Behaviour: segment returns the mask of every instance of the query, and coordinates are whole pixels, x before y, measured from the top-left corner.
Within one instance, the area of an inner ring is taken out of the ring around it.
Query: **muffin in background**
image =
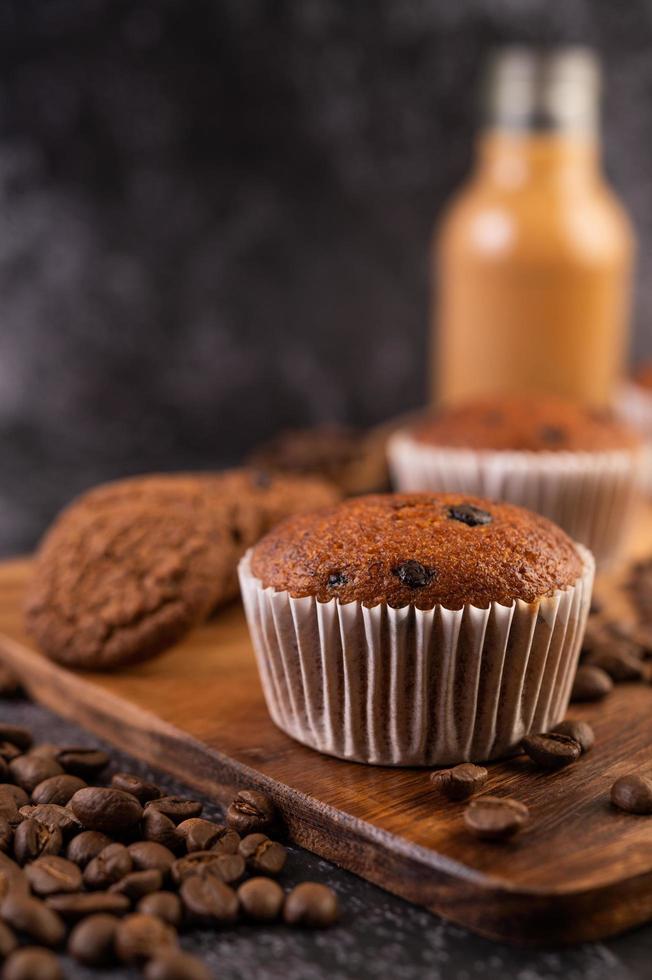
[[[509,754],[529,732],[547,730],[564,717],[590,603],[594,565],[591,554],[548,520],[521,508],[459,493],[369,495],[282,522],[245,555],[239,566],[241,590],[268,708],[275,723],[295,739],[325,753],[360,762],[388,765],[440,765],[494,758]]]
[[[640,498],[647,456],[641,436],[607,410],[588,407],[572,401],[548,395],[517,396],[509,395],[489,397],[444,409],[394,434],[388,442],[388,458],[393,482],[398,491],[460,491],[512,502],[539,512],[559,524],[573,539],[588,546],[600,564],[618,557]]]
[[[648,496],[652,495],[652,362],[645,362],[637,367],[630,380],[626,381],[620,388],[616,402],[616,410],[619,417],[637,431],[645,441],[648,447],[645,477],[645,490]]]

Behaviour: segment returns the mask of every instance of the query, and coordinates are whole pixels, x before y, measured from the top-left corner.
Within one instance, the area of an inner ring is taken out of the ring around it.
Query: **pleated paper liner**
[[[591,549],[599,566],[618,558],[641,499],[646,463],[646,449],[601,452],[499,451],[446,448],[426,445],[401,432],[392,437],[388,445],[388,456],[394,488],[401,491],[459,492],[517,504],[544,515],[559,525],[574,539]]]
[[[425,612],[411,606],[395,609],[383,604],[370,608],[359,603],[317,602],[313,597],[297,598],[265,586],[251,573],[251,551],[241,560],[239,572],[242,595],[267,705],[273,721],[294,739],[329,755],[367,763],[398,766],[433,766],[491,759],[510,754],[526,733],[547,730],[563,718],[568,704],[590,602],[594,571],[592,554],[579,545],[584,572],[574,585],[529,604],[519,600],[508,606],[492,603],[486,610],[469,604],[455,612],[439,606]]]

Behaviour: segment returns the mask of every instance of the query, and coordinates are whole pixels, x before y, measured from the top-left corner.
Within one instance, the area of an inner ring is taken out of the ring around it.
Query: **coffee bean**
[[[431,580],[434,577],[435,571],[427,568],[416,560],[410,559],[396,566],[392,571],[400,580],[402,584],[411,588],[418,588],[425,587]]]
[[[29,754],[18,756],[9,763],[10,772],[14,781],[27,792],[31,793],[45,779],[62,774],[63,770],[54,760]]]
[[[118,881],[110,886],[109,891],[127,895],[130,900],[135,901],[150,893],[159,891],[163,883],[163,876],[160,870],[153,869],[132,872],[126,875]]]
[[[29,884],[22,868],[10,857],[2,852],[0,852],[0,904],[10,891],[18,893],[20,892],[26,895],[30,894]]]
[[[9,954],[18,946],[18,941],[12,930],[4,923],[0,920],[0,963],[9,956]]]
[[[0,723],[0,742],[5,742],[10,743],[18,748],[21,752],[25,752],[29,750],[33,743],[33,738],[31,733],[26,727],[4,723]]]
[[[61,943],[65,934],[65,926],[59,915],[41,901],[16,891],[12,890],[5,897],[0,908],[0,917],[9,925],[18,932],[27,934],[33,940],[42,945],[55,947]]]
[[[56,955],[46,949],[28,946],[16,950],[12,953],[6,963],[2,974],[3,980],[64,980],[64,975]]]
[[[93,967],[110,966],[114,960],[114,941],[119,919],[114,916],[100,913],[91,916],[81,921],[73,928],[68,941],[68,953],[83,964]]]
[[[70,809],[54,804],[38,804],[31,806],[21,807],[19,813],[26,819],[34,819],[46,826],[51,830],[58,829],[64,839],[68,839],[81,830],[81,824]]]
[[[464,763],[451,768],[433,772],[430,776],[430,781],[435,788],[449,799],[457,801],[467,799],[483,786],[489,776],[486,768],[469,763]]]
[[[215,851],[205,851],[201,852],[194,852],[176,860],[171,868],[172,880],[178,885],[192,875],[209,870],[222,880],[234,881],[241,877],[245,869],[244,859],[239,855],[225,855]]]
[[[247,834],[265,830],[272,824],[276,816],[276,810],[272,801],[267,795],[259,791],[243,789],[238,793],[228,808],[226,815],[226,822],[230,828],[242,834]]]
[[[179,824],[177,830],[185,840],[187,852],[218,849],[223,853],[237,853],[240,837],[236,832],[221,824],[217,824],[211,821],[200,818],[192,818],[183,821]]]
[[[529,817],[529,811],[525,805],[513,799],[484,796],[471,801],[466,808],[464,815],[464,822],[466,826],[473,834],[481,839],[490,840],[504,840],[514,835],[525,825]]]
[[[126,917],[119,923],[115,937],[115,948],[119,959],[125,963],[143,964],[156,955],[160,954],[166,947],[178,947],[178,938],[176,932],[170,925],[155,917],[139,913],[135,913]]]
[[[23,754],[21,749],[11,743],[4,741],[0,741],[0,756],[4,761],[8,763]]]
[[[481,526],[491,523],[493,519],[490,513],[473,505],[461,503],[447,508],[447,514],[449,518],[463,523],[470,527]]]
[[[83,831],[75,836],[68,845],[66,853],[67,858],[83,868],[105,848],[113,842],[111,838],[104,834],[96,831]]]
[[[142,805],[162,796],[160,789],[153,783],[142,779],[134,774],[123,772],[118,772],[113,775],[111,781],[112,787],[128,792],[137,798]]]
[[[51,743],[40,743],[32,747],[29,751],[29,755],[39,756],[55,760],[56,761],[59,750],[59,747]]]
[[[595,740],[593,729],[586,721],[580,720],[569,719],[561,722],[552,729],[553,732],[571,737],[579,744],[583,753],[589,751],[593,745]]]
[[[0,817],[10,825],[13,830],[25,818],[20,813],[12,796],[5,794],[0,800]]]
[[[276,881],[265,877],[254,877],[240,885],[237,894],[241,907],[246,917],[255,921],[262,921],[266,922],[276,920],[280,915],[285,898],[283,890]]]
[[[163,814],[177,824],[190,818],[197,817],[201,813],[203,806],[201,802],[181,797],[171,796],[165,796],[151,801],[147,805],[146,810],[155,810]]]
[[[43,855],[58,854],[62,848],[63,842],[62,835],[58,828],[49,828],[35,819],[26,819],[15,829],[13,847],[16,860],[22,865],[35,860]]]
[[[613,690],[613,682],[608,674],[598,666],[580,665],[575,676],[570,698],[571,702],[591,702],[600,700]]]
[[[157,810],[148,807],[145,811],[142,822],[142,833],[145,840],[160,844],[174,852],[180,851],[184,844],[184,840],[177,831],[177,827],[169,817]]]
[[[33,891],[40,897],[58,893],[79,891],[82,884],[82,876],[79,867],[72,862],[62,857],[55,855],[44,855],[28,865],[24,870]]]
[[[616,779],[611,789],[611,801],[613,805],[620,809],[633,814],[652,815],[652,777],[635,774],[629,774]]]
[[[270,840],[265,834],[252,834],[245,837],[240,843],[239,852],[252,869],[263,874],[274,875],[281,873],[287,859],[287,850],[280,843]]]
[[[0,852],[9,853],[12,849],[14,830],[12,826],[6,818],[0,816]]]
[[[7,783],[5,784],[0,784],[0,808],[6,803],[13,801],[14,805],[18,808],[29,804],[29,797],[25,790],[14,784]]]
[[[119,843],[111,843],[86,865],[83,874],[84,885],[88,888],[94,890],[105,889],[131,872],[133,866],[131,857],[126,847]]]
[[[577,760],[581,754],[581,747],[575,739],[566,735],[552,732],[526,736],[522,741],[521,746],[523,750],[539,767],[547,769],[559,769]]]
[[[190,954],[179,951],[164,951],[148,962],[144,972],[145,980],[212,980],[213,975],[203,962]]]
[[[641,681],[645,676],[645,668],[639,659],[630,653],[605,649],[592,652],[585,659],[586,665],[602,669],[609,675],[614,682]]]
[[[92,779],[105,769],[110,760],[106,752],[96,749],[81,747],[67,747],[59,750],[56,758],[61,767],[67,772],[85,779]]]
[[[96,830],[111,835],[119,835],[125,833],[138,823],[143,814],[142,806],[135,797],[121,790],[108,787],[88,787],[76,791],[70,802],[70,808],[86,829]]]
[[[175,856],[169,848],[152,841],[138,841],[128,845],[128,850],[136,870],[159,870],[164,877],[168,874],[175,860]]]
[[[236,921],[238,913],[238,899],[234,890],[214,875],[209,874],[205,875],[193,874],[182,881],[180,892],[182,901],[187,911],[193,920],[202,923],[216,922],[221,923],[231,923]]]
[[[0,698],[7,699],[15,698],[22,694],[22,688],[18,678],[5,664],[0,664]]]
[[[67,774],[62,774],[49,777],[37,785],[32,793],[32,801],[37,804],[56,804],[65,806],[77,790],[84,788],[87,784],[78,777]]]
[[[179,896],[173,892],[163,891],[156,891],[142,897],[137,905],[137,911],[144,914],[156,916],[176,928],[180,926],[182,919],[182,905]]]
[[[337,896],[329,887],[319,883],[309,882],[304,882],[292,889],[285,901],[283,916],[286,923],[290,925],[301,926],[313,928],[325,928],[335,923],[339,917],[339,910]]]
[[[90,915],[103,913],[115,915],[123,915],[130,909],[129,899],[123,895],[106,892],[80,892],[69,894],[59,894],[48,897],[45,901],[46,906],[59,913],[61,917],[67,921],[77,921]]]

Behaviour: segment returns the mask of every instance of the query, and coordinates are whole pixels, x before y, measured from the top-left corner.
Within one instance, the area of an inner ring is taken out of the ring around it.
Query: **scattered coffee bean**
[[[105,889],[131,872],[133,866],[132,859],[126,847],[119,843],[111,843],[86,865],[83,874],[83,880],[86,887],[93,890]]]
[[[141,805],[158,798],[162,795],[160,789],[153,783],[142,779],[136,775],[124,772],[118,772],[113,775],[111,781],[111,786],[130,793],[138,799]]]
[[[567,735],[552,732],[526,736],[522,741],[521,746],[523,750],[539,767],[547,769],[559,769],[577,760],[582,752],[580,744],[573,738]]]
[[[587,721],[580,720],[568,719],[561,722],[552,729],[552,732],[571,737],[580,745],[583,754],[592,748],[595,740],[594,731]]]
[[[138,903],[137,911],[144,914],[153,915],[176,928],[180,927],[182,920],[182,905],[179,897],[175,892],[157,891],[143,896]]]
[[[470,527],[486,525],[492,522],[493,519],[490,513],[473,505],[462,503],[447,508],[447,514],[449,518],[463,523]]]
[[[262,921],[266,922],[273,921],[279,918],[284,903],[285,897],[283,890],[277,882],[267,877],[254,877],[241,884],[237,892],[239,902],[245,916],[255,921]]]
[[[525,805],[513,799],[484,796],[471,801],[466,808],[464,815],[464,822],[466,826],[475,836],[485,840],[504,840],[511,837],[525,825],[529,817],[529,811]]]
[[[36,745],[33,745],[29,751],[31,755],[39,756],[49,758],[56,761],[59,750],[59,747],[50,743],[40,743]]]
[[[164,877],[168,874],[175,860],[175,856],[170,849],[153,841],[138,841],[128,845],[128,850],[136,870],[159,870]]]
[[[22,694],[22,690],[20,682],[15,674],[5,664],[0,664],[0,698],[8,699],[17,697]]]
[[[293,888],[286,898],[283,913],[284,921],[290,925],[314,928],[325,928],[335,923],[339,917],[339,910],[337,897],[331,888],[320,883],[304,882]]]
[[[240,837],[236,832],[223,825],[201,818],[191,818],[181,822],[177,829],[179,834],[184,838],[187,851],[207,850],[218,849],[223,853],[237,853]]]
[[[134,913],[124,918],[118,925],[115,936],[115,949],[119,959],[124,963],[142,964],[159,954],[167,947],[177,947],[178,941],[176,931],[168,924],[155,917],[138,913]]]
[[[143,814],[142,806],[137,799],[129,793],[109,787],[87,787],[77,791],[69,803],[74,814],[86,829],[96,830],[111,835],[119,835],[128,831],[139,822]]]
[[[5,897],[0,908],[0,916],[7,924],[20,933],[24,933],[39,944],[50,947],[57,947],[62,941],[65,934],[65,926],[58,914],[41,901],[11,889]]]
[[[12,848],[14,833],[13,827],[5,817],[0,816],[0,852],[9,853]]]
[[[67,772],[87,780],[95,777],[107,767],[110,760],[108,754],[102,750],[82,747],[67,747],[59,750],[56,757],[60,766]]]
[[[613,682],[608,674],[598,666],[580,665],[575,676],[570,698],[571,702],[591,702],[600,700],[613,690]]]
[[[28,754],[15,757],[9,764],[10,773],[14,781],[28,793],[32,793],[36,787],[45,779],[62,774],[63,770],[56,761],[37,755]]]
[[[410,559],[396,566],[392,571],[400,580],[402,584],[410,588],[420,588],[424,587],[431,581],[434,576],[434,570],[428,569],[416,560]]]
[[[104,914],[94,914],[79,922],[72,930],[68,942],[68,953],[83,964],[93,967],[102,967],[111,965],[115,959],[114,952],[114,940],[119,921],[115,916]]]
[[[149,961],[145,968],[144,973],[145,980],[212,980],[213,975],[203,962],[190,954],[179,951],[163,951],[153,959]]]
[[[9,956],[9,955],[18,945],[18,941],[15,935],[8,925],[0,921],[0,963]]]
[[[157,810],[148,807],[145,811],[142,822],[142,835],[148,841],[160,844],[176,853],[184,847],[184,840],[178,832],[175,824],[169,817]]]
[[[620,809],[633,814],[648,815],[652,814],[652,777],[630,774],[621,777],[616,780],[611,789],[611,801],[613,805]]]
[[[641,681],[645,675],[645,668],[639,659],[630,653],[606,649],[602,649],[591,653],[585,659],[586,665],[602,669],[617,683],[631,681]]]
[[[240,855],[223,854],[218,851],[198,851],[189,854],[175,861],[171,868],[172,880],[178,885],[187,878],[198,873],[208,871],[216,876],[221,880],[230,883],[241,878],[245,870],[245,859]]]
[[[469,763],[463,763],[449,769],[435,771],[430,776],[430,781],[435,788],[449,799],[457,801],[466,799],[473,795],[476,791],[484,785],[488,777],[488,772],[486,768]]]
[[[36,786],[32,793],[32,801],[36,804],[56,804],[65,806],[77,790],[84,788],[86,784],[81,778],[67,774],[50,776]]]
[[[274,875],[281,873],[287,859],[287,849],[279,843],[269,839],[266,835],[258,833],[246,836],[240,843],[239,852],[252,869],[263,874]]]
[[[18,748],[21,752],[25,752],[29,750],[33,743],[33,738],[31,733],[27,728],[10,724],[0,723],[0,742],[5,742],[10,743]]]
[[[0,806],[2,806],[3,801],[12,800],[17,808],[24,806],[29,804],[29,797],[25,790],[14,784],[0,784]]]
[[[150,893],[159,891],[163,883],[163,876],[160,870],[153,869],[136,871],[129,873],[110,886],[109,891],[126,895],[130,900],[135,901]]]
[[[65,858],[55,855],[44,855],[28,865],[24,871],[34,893],[41,897],[57,893],[78,891],[82,884],[82,875],[79,867]]]
[[[27,946],[15,950],[10,956],[6,963],[2,974],[3,980],[64,980],[64,975],[56,955],[46,949]]]
[[[226,819],[228,826],[240,834],[247,834],[266,830],[274,821],[276,817],[276,810],[272,801],[267,795],[259,791],[243,789],[237,794],[227,810]]]
[[[238,899],[235,891],[228,885],[212,874],[205,875],[193,874],[182,881],[180,889],[181,899],[188,913],[194,921],[205,923],[215,922],[222,923],[231,923],[236,921],[238,913]]]
[[[20,866],[32,861],[43,855],[60,853],[63,841],[60,830],[56,827],[50,828],[36,820],[30,818],[23,821],[15,830],[13,843],[14,855]]]
[[[176,824],[193,817],[198,817],[204,807],[199,801],[173,796],[165,796],[151,801],[147,805],[146,810],[152,810],[153,809],[165,815]]]
[[[104,834],[96,831],[83,831],[72,838],[67,848],[66,855],[69,859],[83,868],[105,848],[113,842],[111,838]]]
[[[9,892],[9,891],[18,892],[28,895],[30,894],[29,884],[22,868],[9,856],[0,851],[0,904]]]
[[[48,897],[45,901],[46,906],[56,912],[67,921],[77,921],[90,915],[104,913],[119,916],[124,914],[130,909],[130,902],[126,896],[117,893],[99,892],[84,892],[68,894],[58,894]]]
[[[56,804],[38,804],[31,806],[21,807],[19,813],[26,819],[34,819],[46,826],[51,830],[58,829],[64,839],[68,839],[82,829],[80,823],[71,810]]]

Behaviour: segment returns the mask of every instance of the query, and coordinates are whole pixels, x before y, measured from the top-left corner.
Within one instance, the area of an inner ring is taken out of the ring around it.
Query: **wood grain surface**
[[[618,812],[609,805],[609,789],[616,776],[636,769],[652,774],[652,686],[623,684],[602,704],[573,707],[572,716],[589,719],[597,735],[594,749],[573,766],[553,774],[538,771],[523,757],[491,765],[487,793],[517,797],[531,809],[528,831],[509,843],[486,843],[470,838],[462,823],[463,804],[444,801],[430,789],[427,770],[371,767],[328,758],[296,743],[274,726],[266,711],[241,607],[236,603],[221,612],[216,619],[158,658],[115,674],[71,673],[35,652],[22,629],[21,601],[30,561],[18,560],[0,564],[0,657],[14,668],[36,700],[225,803],[238,785],[254,785],[272,793],[283,813],[294,841],[393,892],[484,935],[520,943],[565,943],[607,937],[652,918],[652,819]],[[599,584],[601,595],[618,604],[614,577]],[[652,550],[652,519],[648,534],[638,538],[638,551]]]

